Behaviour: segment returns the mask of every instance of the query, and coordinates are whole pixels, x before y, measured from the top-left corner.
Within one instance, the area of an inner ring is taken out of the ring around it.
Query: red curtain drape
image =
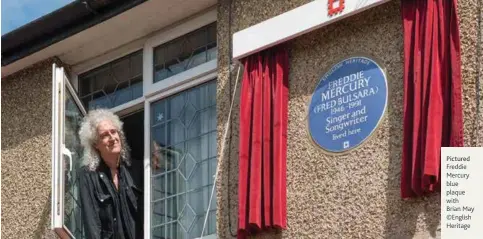
[[[241,92],[240,105],[239,165],[239,201],[238,224],[238,238],[244,238],[248,235],[270,228],[286,229],[286,153],[288,110],[288,57],[287,50],[282,46],[276,46],[262,52],[251,55],[242,60],[244,67]]]
[[[456,147],[463,146],[463,135],[460,42],[457,12],[457,0],[401,0],[404,34],[404,106],[402,171],[401,180],[401,197],[406,198],[421,196],[431,192],[440,190],[440,147]]]

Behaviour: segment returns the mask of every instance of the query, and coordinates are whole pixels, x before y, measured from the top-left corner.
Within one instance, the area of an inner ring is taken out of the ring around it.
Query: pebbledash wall
[[[51,186],[51,128],[52,64],[55,60],[47,60],[20,71],[1,80],[1,97],[2,101],[1,114],[2,121],[1,128],[1,163],[2,183],[1,192],[2,208],[1,230],[3,238],[57,238],[50,230]]]
[[[400,1],[395,0],[304,35],[289,42],[290,71],[289,76],[289,110],[287,160],[287,191],[288,229],[279,234],[267,233],[255,238],[329,238],[334,239],[357,238],[381,238],[394,239],[417,238],[439,238],[440,204],[439,194],[424,198],[405,201],[401,199],[399,186],[402,148],[403,78],[403,34]],[[348,55],[363,52],[378,57],[387,69],[390,94],[386,116],[372,137],[361,147],[344,156],[328,156],[311,143],[306,128],[306,119],[308,102],[324,70],[334,64],[336,60]],[[482,126],[482,120],[476,121],[477,39],[477,0],[459,1],[459,12],[462,55],[463,97],[465,142],[466,146],[476,146],[475,122]],[[232,140],[231,147],[220,160],[220,178],[217,185],[218,209],[218,232],[220,238],[231,238],[230,231],[235,234],[237,225],[238,129],[239,119],[238,100],[234,105]],[[219,72],[218,83],[218,135],[220,152],[224,127],[230,106],[228,67],[229,53],[229,1],[221,1],[218,11]],[[276,1],[265,0],[233,1],[231,34],[310,2],[310,0]],[[232,84],[236,82],[234,69]]]
[[[383,238],[396,239],[439,237],[439,195],[408,201],[401,200],[399,194],[400,163],[402,142],[403,47],[401,17],[399,1],[395,0],[385,4],[297,38],[290,42],[290,85],[287,170],[288,229],[281,234],[269,233],[256,238]],[[2,220],[1,230],[3,238],[56,238],[50,229],[51,154],[51,96],[52,60],[46,60],[2,79],[1,136],[2,172]],[[387,116],[376,131],[374,136],[360,148],[347,155],[335,157],[326,155],[312,145],[305,129],[306,108],[312,92],[324,70],[338,59],[355,52],[367,52],[381,59],[388,72],[390,93]],[[466,146],[483,146],[483,131],[474,131],[477,125],[483,129],[483,121],[476,116],[477,44],[477,0],[459,1],[460,30],[462,49],[463,99]],[[238,127],[238,102],[235,102],[233,114],[231,146],[220,159],[220,177],[217,183],[218,225],[218,238],[232,238],[229,231],[236,232],[237,221]],[[217,100],[219,151],[230,104],[228,68],[229,50],[229,1],[219,1],[218,22],[219,68]],[[310,0],[274,1],[267,0],[233,0],[231,33],[241,30],[309,2]]]

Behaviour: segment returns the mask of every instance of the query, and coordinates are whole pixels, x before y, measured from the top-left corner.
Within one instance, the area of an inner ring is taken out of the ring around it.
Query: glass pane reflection
[[[216,26],[216,22],[208,25],[154,48],[154,52],[153,83],[155,83],[210,61],[217,58]]]
[[[84,238],[82,225],[78,184],[79,184],[78,169],[80,170],[82,150],[77,132],[78,132],[83,115],[73,99],[68,89],[65,89],[65,111],[64,140],[65,146],[71,153],[71,159],[67,156],[64,155],[64,178],[65,182],[64,215],[64,224],[67,228],[74,236],[77,239]]]
[[[213,201],[209,209],[208,206],[214,182],[214,177],[217,161],[216,152],[217,148],[216,131],[216,82],[212,81],[164,99],[151,103],[151,151],[152,171],[151,178],[152,190],[151,204],[154,209],[151,215],[151,226],[152,238],[169,238],[173,239],[184,238],[188,239],[200,237],[206,213],[208,212],[209,218],[204,235],[215,234],[216,199]]]

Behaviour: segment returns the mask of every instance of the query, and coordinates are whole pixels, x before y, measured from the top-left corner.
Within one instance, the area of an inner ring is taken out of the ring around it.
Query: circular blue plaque
[[[366,57],[351,57],[336,64],[322,77],[313,94],[311,100],[309,107],[308,120],[308,128],[313,141],[324,150],[333,153],[341,153],[352,149],[358,146],[366,140],[374,131],[383,117],[386,110],[388,96],[387,79],[384,70],[373,60]]]

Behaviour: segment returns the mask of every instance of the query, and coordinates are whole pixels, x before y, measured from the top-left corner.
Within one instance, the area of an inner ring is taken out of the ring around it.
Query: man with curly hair
[[[142,196],[142,192],[136,187],[130,174],[126,167],[130,165],[130,149],[126,142],[125,135],[122,129],[122,123],[118,116],[105,109],[97,109],[89,112],[82,122],[79,132],[81,143],[84,149],[83,162],[80,179],[80,197],[85,235],[88,239],[108,238],[125,239],[132,239],[141,237],[140,232],[136,232],[136,220],[138,216],[137,200]]]

